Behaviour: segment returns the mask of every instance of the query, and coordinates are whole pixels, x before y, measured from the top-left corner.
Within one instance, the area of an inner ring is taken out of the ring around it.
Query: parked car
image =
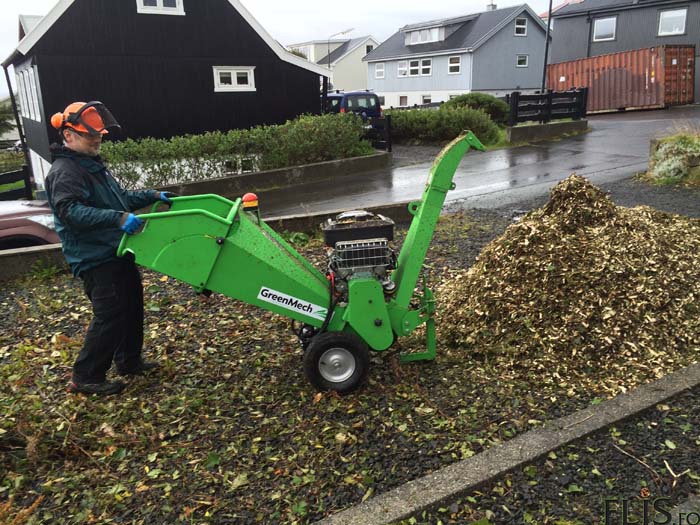
[[[14,201],[0,201],[0,250],[60,243],[60,239],[55,231],[53,214],[47,202],[41,201],[16,200]]]
[[[351,112],[360,115],[365,120],[368,118],[377,118],[382,116],[382,110],[379,98],[375,93],[368,91],[353,91],[349,92],[338,92],[328,93],[324,109],[324,113],[347,113]]]

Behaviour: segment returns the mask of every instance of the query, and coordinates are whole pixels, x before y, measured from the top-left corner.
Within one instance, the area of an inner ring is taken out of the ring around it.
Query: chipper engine
[[[321,225],[328,252],[328,267],[325,275],[306,260],[276,232],[260,219],[256,197],[251,194],[232,201],[217,195],[198,195],[173,198],[171,209],[157,212],[157,203],[150,212],[139,216],[146,222],[141,232],[123,237],[117,255],[133,254],[137,263],[193,285],[198,292],[217,292],[288,317],[300,323],[298,333],[303,352],[303,367],[308,380],[318,389],[347,393],[361,385],[367,376],[370,349],[377,352],[387,350],[398,337],[407,335],[424,323],[426,327],[426,350],[400,356],[403,362],[434,359],[436,354],[435,320],[435,300],[425,281],[417,287],[425,257],[447,192],[455,187],[452,180],[460,160],[470,147],[483,150],[483,146],[471,132],[466,132],[443,149],[433,164],[422,198],[407,205],[413,218],[398,257],[393,249],[394,223],[390,219],[364,211],[348,211]]]

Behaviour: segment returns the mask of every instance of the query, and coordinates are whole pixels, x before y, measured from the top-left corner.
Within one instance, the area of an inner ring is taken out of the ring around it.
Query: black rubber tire
[[[324,332],[314,336],[304,354],[303,363],[306,377],[315,388],[320,391],[332,390],[340,394],[347,394],[359,388],[366,379],[369,367],[369,351],[366,343],[354,335],[342,332]],[[326,352],[335,349],[346,357],[352,356],[354,360],[354,369],[349,377],[336,381],[323,376],[321,369],[322,364],[321,360]]]

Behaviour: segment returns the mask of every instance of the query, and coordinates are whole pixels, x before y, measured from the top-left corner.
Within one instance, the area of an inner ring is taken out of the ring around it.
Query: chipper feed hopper
[[[433,360],[436,354],[434,296],[425,283],[417,287],[424,261],[447,191],[455,188],[452,180],[460,160],[470,147],[483,150],[483,146],[471,132],[467,132],[446,146],[435,160],[421,200],[409,204],[412,221],[397,259],[392,248],[393,222],[385,217],[358,211],[342,214],[324,226],[324,235],[328,250],[328,271],[325,275],[309,263],[278,234],[259,218],[257,203],[240,198],[232,201],[217,195],[198,195],[173,198],[170,209],[139,215],[146,222],[141,232],[123,238],[118,251],[119,255],[133,254],[137,263],[193,285],[198,292],[217,292],[299,321],[298,335],[304,351],[303,364],[306,376],[317,389],[347,393],[358,387],[367,376],[370,350],[385,351],[398,337],[408,335],[419,326],[426,324],[426,351],[402,355],[402,361]]]

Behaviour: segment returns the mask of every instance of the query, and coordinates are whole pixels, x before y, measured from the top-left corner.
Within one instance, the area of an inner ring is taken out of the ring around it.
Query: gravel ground
[[[443,504],[440,508],[403,521],[401,525],[414,524],[463,524],[486,518],[490,523],[507,524],[535,523],[567,525],[587,525],[595,523],[620,524],[623,505],[629,508],[629,523],[644,523],[643,514],[645,505],[649,508],[650,523],[699,523],[700,514],[681,516],[671,510],[700,489],[700,463],[697,458],[700,445],[700,388],[695,388],[616,427],[611,427],[550,453],[547,457],[511,473],[471,494]],[[607,505],[607,519],[605,499],[611,500]]]

